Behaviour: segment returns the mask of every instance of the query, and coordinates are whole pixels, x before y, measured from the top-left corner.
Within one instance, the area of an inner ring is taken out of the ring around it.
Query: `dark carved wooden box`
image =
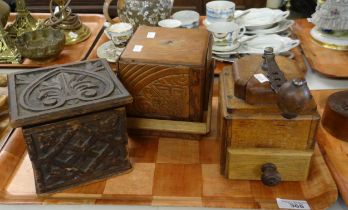
[[[127,106],[127,112],[129,116],[146,118],[170,120],[199,122],[202,121],[204,111],[208,108],[209,96],[213,74],[213,62],[211,56],[211,48],[212,42],[210,33],[206,30],[200,29],[172,29],[156,27],[140,26],[135,33],[120,58],[119,62],[118,75],[123,83],[132,95],[134,99],[133,104]],[[141,52],[135,52],[133,48],[137,45],[143,45]],[[147,38],[148,32],[155,32],[155,38]]]
[[[72,64],[25,71],[9,74],[9,94],[11,123],[15,127],[22,127],[30,159],[33,167],[37,194],[50,193],[74,186],[104,178],[109,176],[128,172],[132,167],[128,157],[126,125],[126,114],[124,105],[131,102],[132,98],[117,78],[105,60],[95,60]]]

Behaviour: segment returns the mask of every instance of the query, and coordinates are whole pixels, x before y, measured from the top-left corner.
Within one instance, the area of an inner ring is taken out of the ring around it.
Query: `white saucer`
[[[97,51],[97,55],[99,58],[103,58],[107,60],[109,62],[113,63],[117,62],[118,59],[122,52],[123,52],[124,48],[117,48],[112,41],[109,41],[103,44],[99,47],[98,47]],[[108,49],[115,50],[115,57],[112,59],[108,58],[106,50]]]
[[[223,46],[219,46],[213,45],[212,50],[214,51],[221,52],[225,52],[232,51],[240,47],[241,44],[237,41],[235,44],[231,45]]]
[[[222,56],[216,55],[214,55],[211,57],[218,61],[224,62],[228,62],[231,63],[235,62],[238,58],[234,57],[229,56],[231,55],[225,55],[227,56],[223,55]]]
[[[348,50],[348,35],[340,35],[342,36],[337,35],[333,35],[322,32],[318,27],[314,27],[311,31],[310,33],[313,39],[320,45],[327,48],[339,50]]]
[[[193,28],[197,25],[199,25],[199,21],[200,15],[196,11],[190,10],[184,10],[177,12],[172,15],[172,19],[175,19],[180,21],[181,23],[181,27],[189,28]]]
[[[286,19],[289,15],[289,11],[284,12],[280,10],[276,9],[262,8],[255,8],[251,9],[248,9],[249,13],[237,19],[236,21],[239,25],[243,25],[245,26],[247,30],[255,30],[266,29],[270,28],[275,24]],[[243,11],[236,11],[235,14],[237,17],[238,13],[240,13]]]
[[[177,28],[181,26],[182,25],[181,21],[173,19],[165,19],[158,22],[159,27],[160,26],[166,28]]]
[[[252,35],[269,34],[273,34],[280,33],[290,28],[294,23],[294,21],[292,20],[284,20],[278,23],[273,27],[268,29],[252,30],[248,30],[244,33],[247,34]]]
[[[246,41],[243,46],[247,48],[249,53],[259,54],[263,54],[265,48],[267,47],[271,47],[275,50],[274,51],[276,54],[288,51],[296,47],[300,44],[300,40],[294,40],[288,37],[284,37],[274,34],[270,34],[272,35],[261,35],[249,41]]]

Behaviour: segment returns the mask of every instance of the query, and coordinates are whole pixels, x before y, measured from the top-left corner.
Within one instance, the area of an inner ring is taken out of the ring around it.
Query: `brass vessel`
[[[15,21],[5,29],[8,31],[10,37],[15,39],[17,37],[23,34],[23,33],[33,31],[38,29],[42,27],[41,22],[35,19],[30,13],[26,6],[25,1],[26,0],[16,0],[16,4],[17,8],[16,7],[17,15]]]
[[[46,20],[45,23],[46,26],[52,26],[53,28],[57,28],[61,30],[65,33],[66,40],[64,45],[71,45],[79,43],[85,41],[92,34],[89,28],[81,22],[78,15],[74,14],[69,6],[71,0],[51,0],[49,5],[50,9],[51,17]],[[54,12],[54,3],[58,5],[59,10]]]
[[[0,23],[0,63],[8,63],[17,64],[21,62],[21,56],[18,51],[16,47],[13,42],[13,40],[9,38],[8,34],[4,29],[2,25]]]
[[[18,49],[23,57],[28,58],[35,60],[40,60],[53,59],[57,58],[64,48],[65,44],[65,36],[63,32],[58,29],[54,29],[50,27],[46,27],[48,28],[41,29],[34,31],[25,33],[17,38],[15,43]]]
[[[9,5],[5,2],[6,1],[0,0],[0,19],[2,26],[6,27],[5,26],[6,24],[10,13],[10,9]]]

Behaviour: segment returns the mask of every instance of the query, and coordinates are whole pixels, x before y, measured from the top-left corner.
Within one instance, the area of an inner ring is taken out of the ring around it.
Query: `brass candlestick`
[[[7,30],[11,38],[15,38],[26,32],[32,31],[36,30],[41,27],[40,21],[37,20],[33,17],[32,16],[27,8],[24,0],[16,0],[16,7],[17,15],[14,23],[10,25],[6,28],[6,32]]]
[[[46,20],[45,23],[46,26],[50,26],[61,29],[65,33],[66,39],[65,45],[71,45],[76,44],[85,40],[91,35],[90,29],[86,25],[82,24],[77,14],[73,14],[69,5],[72,0],[50,0],[50,7],[51,17]],[[53,5],[55,2],[58,6],[59,10],[54,12]]]
[[[0,63],[8,63],[17,64],[21,62],[21,56],[18,51],[12,40],[9,38],[8,34],[4,29],[2,25],[0,23]]]

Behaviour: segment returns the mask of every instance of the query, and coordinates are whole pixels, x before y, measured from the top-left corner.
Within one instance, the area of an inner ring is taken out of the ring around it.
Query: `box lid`
[[[262,66],[264,61],[263,56],[259,55],[250,55],[242,58],[235,62],[232,69],[234,81],[234,91],[235,96],[244,100],[249,104],[277,104],[277,94],[273,91],[269,82],[261,82],[257,79],[257,75],[263,74],[266,78],[267,74],[263,69],[262,71]],[[279,67],[284,74],[285,78],[289,80],[297,78],[304,78],[304,74],[298,66],[296,62],[282,56],[276,56],[275,59]]]
[[[89,113],[120,106],[132,102],[132,98],[105,60],[94,60],[92,61],[86,61],[72,64],[55,66],[13,73],[8,76],[10,111],[11,124],[15,127],[32,125]]]
[[[145,63],[181,65],[197,66],[201,67],[205,65],[207,55],[210,45],[210,34],[207,30],[203,29],[162,28],[158,27],[140,26],[135,33],[127,45],[127,46],[121,56],[120,61]],[[143,46],[140,52],[134,52],[134,48],[137,44]],[[155,32],[155,38],[147,38],[149,32]]]
[[[268,91],[269,86],[261,87],[257,86],[251,90],[255,92],[254,95],[258,97],[258,103],[250,104],[244,99],[235,94],[240,94],[239,92],[243,90],[243,82],[236,79],[236,73],[234,69],[235,66],[230,65],[225,67],[220,75],[220,84],[219,89],[222,108],[222,112],[223,116],[227,119],[238,119],[240,118],[245,119],[255,117],[260,119],[264,116],[272,115],[274,118],[276,114],[280,119],[284,119],[281,115],[282,113],[278,106],[276,101],[271,97],[267,96],[267,94],[274,94],[270,91],[272,90]],[[315,119],[319,117],[314,99],[312,98],[306,105],[303,109],[299,114],[301,114],[295,119],[301,119],[301,116],[310,115]],[[243,97],[251,97],[247,95],[252,93],[245,93]],[[267,103],[261,103],[262,99],[267,100]],[[244,78],[244,72],[242,77],[241,75],[240,78]],[[240,69],[241,73],[243,69]],[[238,81],[241,84],[237,84]],[[245,88],[249,88],[246,85]],[[256,71],[258,69],[253,69]],[[236,90],[238,88],[241,90]]]

